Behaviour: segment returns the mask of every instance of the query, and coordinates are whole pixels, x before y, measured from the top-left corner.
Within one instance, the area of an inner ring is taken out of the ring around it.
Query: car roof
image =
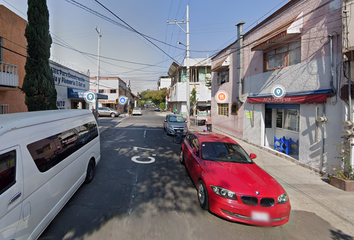
[[[194,131],[190,133],[192,133],[196,135],[200,142],[226,142],[239,144],[236,141],[229,137],[221,134],[210,132]]]

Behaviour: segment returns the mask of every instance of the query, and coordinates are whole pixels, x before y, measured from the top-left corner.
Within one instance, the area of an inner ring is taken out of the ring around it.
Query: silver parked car
[[[107,107],[102,107],[98,108],[98,116],[109,116],[115,118],[113,117],[118,117],[120,114],[120,112],[116,110],[111,109]]]
[[[165,130],[167,134],[175,135],[177,132],[186,133],[188,130],[187,125],[187,121],[180,115],[172,114],[168,114],[165,119],[163,125],[164,123],[164,130]]]

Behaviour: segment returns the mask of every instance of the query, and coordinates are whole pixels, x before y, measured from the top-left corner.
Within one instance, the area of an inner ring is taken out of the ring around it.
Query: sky
[[[190,58],[202,58],[211,57],[235,41],[237,33],[236,23],[244,22],[244,34],[285,4],[290,0],[254,0],[250,1],[232,0],[213,1],[209,0],[107,0],[46,0],[49,13],[50,32],[53,42],[51,48],[51,60],[80,72],[90,72],[90,77],[96,77],[98,73],[98,41],[99,35],[97,30],[101,31],[100,46],[100,77],[118,77],[129,84],[134,94],[147,90],[156,90],[158,81],[160,76],[166,76],[169,68],[173,61],[181,65],[186,56],[186,47],[176,42],[186,43],[186,24],[167,24],[167,18],[170,22],[186,20],[186,9],[189,5],[190,51]],[[0,3],[27,21],[27,0],[0,0]]]

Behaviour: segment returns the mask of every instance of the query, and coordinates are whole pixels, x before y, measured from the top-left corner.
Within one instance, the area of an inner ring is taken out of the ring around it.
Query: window
[[[91,122],[77,127],[40,140],[27,145],[27,147],[37,167],[40,172],[45,172],[53,167],[98,136],[97,126],[95,122]]]
[[[229,70],[225,70],[227,71],[219,72],[218,75],[218,83],[221,84],[226,83],[224,82],[229,82]]]
[[[266,108],[265,111],[265,128],[272,128],[272,109],[268,108]]]
[[[99,89],[99,93],[104,93],[104,90],[103,89]]]
[[[227,103],[225,104],[218,104],[218,115],[227,116],[228,116],[229,106],[229,104]]]
[[[16,152],[17,151],[13,150],[12,151],[4,153],[0,155],[0,195],[8,189],[13,185],[15,184],[16,180]]]
[[[179,73],[179,82],[186,82],[187,80],[186,69],[182,69]]]
[[[112,89],[111,88],[110,93],[116,93],[118,91],[116,89]]]
[[[266,53],[265,54],[265,71],[269,71],[277,69],[282,68],[302,62],[301,61],[301,39],[297,40],[297,41],[284,45]]]
[[[276,125],[277,128],[282,128],[283,124],[283,110],[281,109],[277,109],[277,112]]]
[[[285,109],[284,112],[284,126],[283,128],[285,129],[294,131],[299,132],[299,110],[293,109]]]
[[[277,120],[276,127],[278,128],[282,128],[288,130],[299,132],[300,113],[299,109],[277,109]]]
[[[236,115],[238,114],[238,104],[237,103],[233,103],[232,106],[231,110],[231,114]]]

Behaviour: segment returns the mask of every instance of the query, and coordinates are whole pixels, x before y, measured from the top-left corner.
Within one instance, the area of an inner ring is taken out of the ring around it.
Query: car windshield
[[[140,110],[140,108],[135,108],[132,110]]]
[[[231,162],[240,163],[253,163],[253,162],[247,154],[242,148],[240,145],[232,143],[216,142],[202,142],[201,147],[201,155],[203,159],[215,161]]]
[[[184,118],[180,116],[172,116],[169,118],[169,122],[177,122],[181,123],[185,122]]]

